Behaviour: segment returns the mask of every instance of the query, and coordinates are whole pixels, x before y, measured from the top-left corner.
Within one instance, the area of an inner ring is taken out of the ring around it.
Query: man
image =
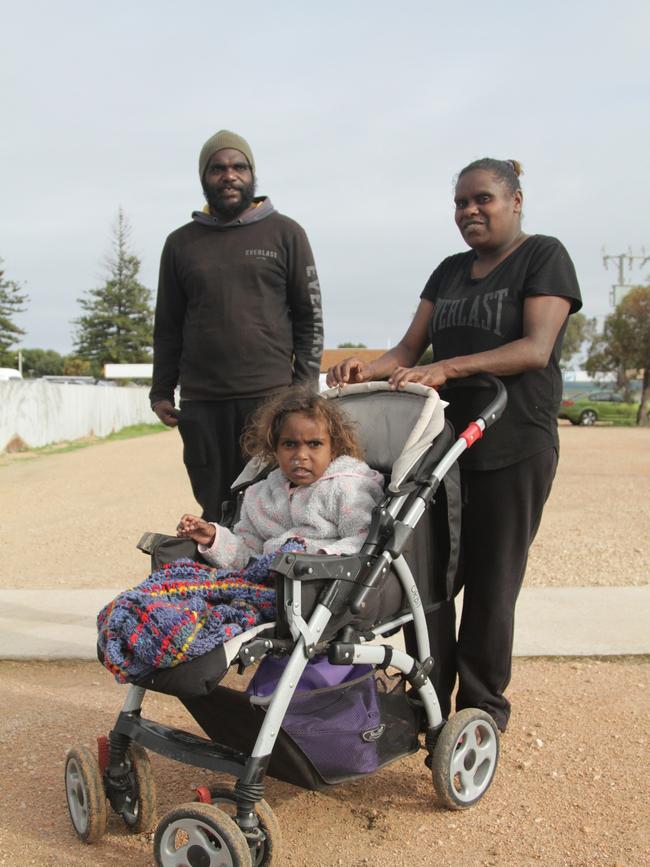
[[[155,318],[153,379],[150,397],[152,408],[166,426],[178,426],[184,443],[184,463],[205,520],[218,521],[231,484],[243,467],[239,440],[249,416],[270,393],[293,383],[318,383],[323,336],[320,291],[313,256],[304,230],[294,221],[276,211],[267,197],[256,197],[255,161],[248,143],[236,133],[221,129],[204,144],[199,155],[199,174],[207,205],[168,237],[162,253]],[[181,391],[180,412],[174,407],[174,390],[178,383]]]

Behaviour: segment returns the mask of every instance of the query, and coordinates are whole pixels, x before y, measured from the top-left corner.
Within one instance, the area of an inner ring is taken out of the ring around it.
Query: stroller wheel
[[[65,766],[65,781],[67,802],[72,823],[77,834],[83,842],[94,843],[102,837],[106,830],[108,814],[106,797],[98,761],[93,751],[86,747],[78,747],[70,750],[67,755]]]
[[[158,825],[154,838],[154,854],[158,867],[181,867],[185,865],[200,867],[252,867],[250,850],[246,839],[236,824],[230,817],[213,805],[202,803],[190,803],[177,808],[166,814]]]
[[[256,803],[256,811],[259,822],[259,826],[264,835],[265,839],[260,841],[251,852],[253,867],[273,867],[280,864],[281,856],[281,834],[279,825],[273,811],[266,801],[262,799]],[[237,808],[237,800],[233,790],[226,787],[212,786],[209,790],[213,805],[234,819]]]
[[[126,795],[126,805],[120,814],[128,830],[134,833],[140,833],[152,831],[155,824],[156,808],[156,792],[154,776],[148,754],[143,747],[135,742],[131,742],[127,754],[131,767],[128,777],[129,789]]]
[[[495,723],[489,714],[478,709],[466,708],[454,715],[445,725],[434,748],[431,765],[434,788],[440,801],[450,809],[466,809],[478,801],[485,793],[493,780],[497,765],[499,753],[498,731]]]

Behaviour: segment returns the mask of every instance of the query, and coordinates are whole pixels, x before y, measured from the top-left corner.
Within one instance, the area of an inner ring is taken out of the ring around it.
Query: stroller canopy
[[[361,445],[364,449],[366,462],[375,469],[390,475],[389,490],[396,492],[408,478],[411,471],[444,427],[444,408],[447,404],[434,389],[415,383],[407,383],[403,389],[392,390],[386,381],[339,386],[322,392],[324,398],[337,400],[347,415],[355,424]]]

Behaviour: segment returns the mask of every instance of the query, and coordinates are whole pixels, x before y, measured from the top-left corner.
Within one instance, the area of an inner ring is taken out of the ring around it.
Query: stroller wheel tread
[[[83,842],[91,844],[98,841],[106,831],[108,816],[107,801],[98,760],[94,752],[86,746],[72,748],[67,754],[65,766],[65,781],[67,802],[71,820],[76,833]]]
[[[279,824],[270,806],[265,800],[262,799],[256,803],[256,811],[260,826],[266,838],[265,841],[256,853],[252,855],[253,867],[275,867],[281,863],[281,833]],[[223,786],[211,786],[209,790],[213,805],[234,818],[236,811],[237,801],[233,790]]]
[[[154,836],[154,855],[158,867],[179,867],[186,864],[204,864],[208,867],[252,867],[251,853],[245,837],[233,819],[214,805],[194,802],[182,805],[166,814],[159,823]]]
[[[157,802],[155,780],[149,757],[145,749],[139,744],[135,742],[130,743],[127,755],[131,765],[131,777],[133,784],[130,794],[132,806],[121,813],[122,818],[128,830],[133,833],[144,833],[153,830],[156,820],[156,810]]]
[[[487,712],[473,708],[466,708],[454,715],[445,725],[436,743],[431,759],[431,767],[434,788],[439,799],[447,808],[457,810],[467,809],[483,797],[493,780],[497,765],[499,753],[498,731],[495,722]]]

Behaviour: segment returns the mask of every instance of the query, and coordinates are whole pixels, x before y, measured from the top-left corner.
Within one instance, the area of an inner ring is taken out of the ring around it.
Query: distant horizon
[[[153,363],[145,362],[141,363],[107,363],[103,365],[102,376],[106,379],[148,379],[152,378]],[[581,367],[573,367],[569,368],[561,367],[562,380],[565,384],[570,383],[580,384],[585,383],[616,382],[616,374],[611,372],[604,372],[591,376]],[[94,379],[96,377],[72,374],[67,376],[63,375],[57,378],[78,379]],[[364,347],[361,350],[371,354],[383,353],[385,349]],[[323,357],[327,353],[340,352],[341,348],[336,347],[330,349],[324,348]],[[19,368],[0,367],[0,373],[12,370],[18,372]],[[32,378],[53,378],[57,375],[40,375]],[[636,377],[629,380],[630,383],[640,382],[640,378]],[[327,369],[321,368],[321,379]],[[350,355],[354,355],[354,348],[350,348]]]

